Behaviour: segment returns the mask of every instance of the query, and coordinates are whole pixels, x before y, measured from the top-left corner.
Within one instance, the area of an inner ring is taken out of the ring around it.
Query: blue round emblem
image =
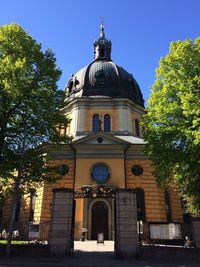
[[[107,166],[102,164],[98,164],[93,167],[92,172],[91,174],[92,178],[96,183],[101,184],[105,183],[108,179],[110,174],[109,173],[108,167]]]

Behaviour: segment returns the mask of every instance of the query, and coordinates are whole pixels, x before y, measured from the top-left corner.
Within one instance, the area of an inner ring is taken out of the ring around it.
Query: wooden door
[[[95,202],[92,208],[92,220],[91,235],[91,239],[93,240],[97,240],[98,234],[99,233],[103,233],[104,235],[104,240],[107,240],[108,238],[108,209],[107,205],[103,202],[101,201]]]

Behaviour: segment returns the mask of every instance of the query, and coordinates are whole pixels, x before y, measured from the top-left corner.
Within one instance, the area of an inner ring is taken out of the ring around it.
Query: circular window
[[[99,137],[98,139],[97,137],[97,142],[100,143],[104,142],[103,141],[103,138]]]
[[[94,181],[98,184],[102,184],[106,183],[110,175],[109,170],[107,166],[103,164],[99,164],[95,165],[92,169],[91,176]]]
[[[143,171],[143,168],[139,165],[134,165],[132,168],[132,173],[137,176],[138,176],[142,175]]]
[[[68,173],[69,169],[69,167],[65,164],[58,166],[58,173],[62,175],[66,175]]]

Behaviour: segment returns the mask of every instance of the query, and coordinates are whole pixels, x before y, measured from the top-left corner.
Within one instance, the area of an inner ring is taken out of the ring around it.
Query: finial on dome
[[[101,18],[101,24],[100,28],[101,30],[100,34],[100,38],[105,38],[104,27],[104,20],[103,16],[99,17]]]

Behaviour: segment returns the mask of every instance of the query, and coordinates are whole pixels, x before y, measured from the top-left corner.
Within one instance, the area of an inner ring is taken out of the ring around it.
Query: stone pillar
[[[128,189],[118,189],[116,190],[116,194],[115,223],[115,250],[116,256],[120,258],[127,259],[136,258],[138,251],[138,244],[137,221],[137,215],[136,194],[135,190]]]
[[[192,221],[193,234],[193,238],[195,243],[195,247],[200,248],[200,218],[194,218]]]
[[[74,199],[73,194],[73,190],[71,189],[52,189],[53,193],[52,214],[50,227],[49,234],[49,245],[52,255],[58,256],[62,256],[69,255],[72,253],[73,249],[73,235],[72,237],[73,218],[74,214],[73,209],[73,203]]]

